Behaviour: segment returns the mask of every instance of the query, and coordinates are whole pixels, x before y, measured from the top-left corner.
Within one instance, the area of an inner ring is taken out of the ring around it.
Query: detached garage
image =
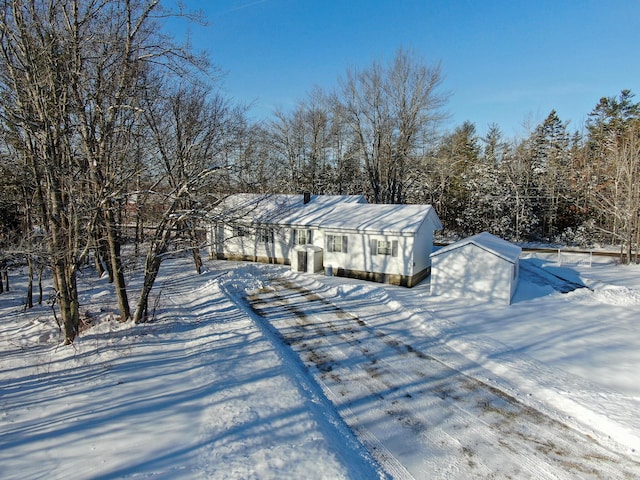
[[[479,234],[454,243],[438,250],[431,254],[432,267],[431,280],[431,294],[475,298],[481,300],[503,302],[510,304],[512,296],[517,286],[519,270],[519,259],[521,252],[521,248],[487,232]]]

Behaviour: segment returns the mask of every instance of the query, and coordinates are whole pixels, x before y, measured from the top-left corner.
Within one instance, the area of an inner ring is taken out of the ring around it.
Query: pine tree
[[[532,166],[534,170],[534,180],[538,194],[537,204],[542,222],[540,236],[548,241],[556,241],[564,229],[574,226],[570,221],[569,208],[572,202],[568,179],[571,161],[570,152],[570,136],[567,130],[567,124],[561,121],[555,110],[552,110],[545,120],[534,131],[531,138],[532,148]]]

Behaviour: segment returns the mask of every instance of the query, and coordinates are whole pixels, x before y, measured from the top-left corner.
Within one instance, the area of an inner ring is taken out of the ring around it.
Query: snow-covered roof
[[[518,246],[487,232],[483,232],[461,240],[439,249],[431,254],[431,257],[443,254],[466,245],[472,244],[508,261],[515,264],[521,253],[521,248]]]
[[[443,228],[434,209],[429,205],[347,204],[336,206],[333,210],[320,224],[320,228],[350,231],[403,234],[415,233],[427,219],[431,221],[435,230]]]
[[[253,224],[309,227],[316,226],[336,205],[359,203],[366,203],[366,198],[361,195],[311,195],[308,203],[304,203],[304,194],[255,194],[243,193],[232,195],[224,199],[209,215],[210,219],[227,222],[234,221]]]
[[[402,234],[415,233],[428,218],[434,229],[439,230],[442,226],[434,209],[429,205],[394,205],[368,204],[364,196],[358,195],[311,195],[309,202],[304,204],[304,196],[299,194],[248,194],[244,193],[231,195],[225,199],[208,215],[212,221],[247,223],[251,224],[305,227],[319,227],[332,230]]]
[[[316,227],[321,223],[324,218],[331,214],[336,207],[343,205],[361,205],[367,203],[366,197],[359,195],[312,195],[309,202],[301,205],[291,211],[278,222],[281,225],[288,225],[306,227]]]

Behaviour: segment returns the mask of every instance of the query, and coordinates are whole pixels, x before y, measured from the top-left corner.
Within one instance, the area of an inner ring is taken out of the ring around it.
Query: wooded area
[[[149,296],[163,259],[178,247],[192,252],[196,271],[201,269],[199,224],[205,212],[233,191],[364,195],[374,203],[426,203],[434,205],[449,237],[463,237],[486,230],[507,240],[588,246],[599,243],[620,247],[623,261],[638,261],[640,206],[640,105],[629,90],[602,98],[590,113],[584,131],[571,131],[554,110],[524,138],[507,139],[495,124],[482,139],[468,121],[449,132],[442,129],[447,99],[441,65],[427,65],[411,52],[400,49],[389,63],[373,62],[368,68],[347,70],[332,91],[313,90],[290,111],[277,110],[269,120],[250,121],[247,106],[234,103],[220,93],[217,71],[204,59],[166,35],[163,22],[171,16],[197,21],[197,17],[184,12],[168,12],[157,1],[59,0],[1,0],[0,5],[0,81],[2,134],[0,140],[0,266],[3,290],[10,288],[6,270],[11,263],[27,265],[33,283],[50,267],[55,285],[54,307],[69,343],[77,336],[80,318],[76,281],[79,269],[91,259],[98,275],[107,274],[115,286],[121,320],[146,321]],[[138,255],[144,247],[144,283],[132,309],[126,284],[125,247]],[[33,306],[32,285],[25,306]]]

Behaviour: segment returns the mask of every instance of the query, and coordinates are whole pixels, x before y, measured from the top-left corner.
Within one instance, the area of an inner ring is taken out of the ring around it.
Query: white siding
[[[291,260],[290,262],[292,271],[300,272],[313,273],[323,271],[323,249],[307,244],[305,245],[299,245],[293,248],[291,252]],[[303,265],[299,262],[301,253],[306,257],[306,271],[303,267]]]
[[[428,218],[421,226],[415,237],[415,248],[413,254],[413,261],[415,262],[413,274],[420,272],[426,268],[431,266],[431,260],[430,256],[433,250],[433,233],[436,228]]]
[[[323,243],[313,242],[324,249],[324,264],[349,270],[409,276],[413,274],[413,237],[407,236],[376,234],[366,234],[337,231],[324,231]],[[347,240],[347,252],[334,252],[327,248],[328,237],[333,236],[345,236]],[[372,252],[374,242],[380,241],[389,242],[393,250],[392,254],[386,255]]]
[[[223,253],[229,255],[240,255],[288,259],[291,247],[290,232],[286,229],[275,227],[271,227],[273,242],[263,242],[259,230],[254,227],[245,227],[245,236],[239,236],[232,226],[225,226],[224,229],[220,229],[219,236],[224,235],[224,238],[218,242],[222,245]]]

